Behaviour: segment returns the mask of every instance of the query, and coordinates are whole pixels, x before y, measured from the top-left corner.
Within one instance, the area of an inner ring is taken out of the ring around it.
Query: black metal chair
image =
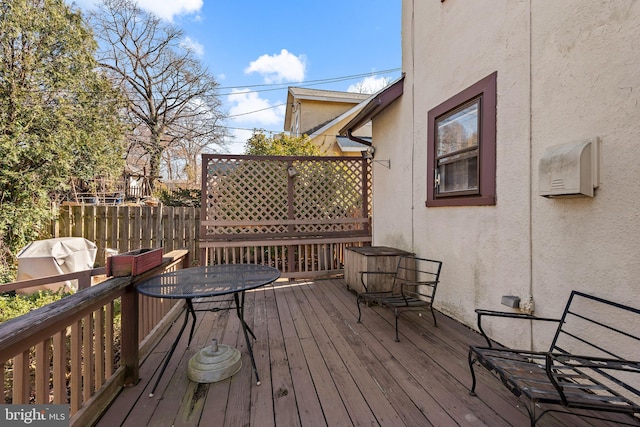
[[[357,296],[358,316],[358,323],[361,323],[361,312],[360,303],[376,303],[383,307],[387,307],[393,310],[395,317],[395,326],[396,334],[395,341],[399,341],[398,326],[398,317],[402,312],[410,310],[424,310],[427,306],[432,314],[436,327],[437,323],[433,305],[442,265],[443,262],[414,256],[400,256],[395,271],[361,271],[360,276],[362,284],[365,290]],[[389,291],[369,292],[365,278],[369,275],[387,275],[392,283]]]

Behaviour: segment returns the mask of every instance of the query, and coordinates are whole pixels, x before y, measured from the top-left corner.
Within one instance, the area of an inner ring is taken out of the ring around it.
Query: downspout
[[[415,131],[415,51],[415,0],[412,0],[411,19],[411,71],[412,75],[411,82],[411,128],[412,142],[411,165],[412,181],[411,186],[412,190],[411,195],[411,245],[412,251],[415,251],[415,199],[414,201],[415,171],[416,167],[415,162],[415,152],[416,148]]]
[[[532,38],[533,34],[532,25],[532,1],[529,0],[529,83],[529,158],[529,219],[529,294],[531,297],[531,301],[533,301],[533,218],[533,179],[532,175],[533,171],[533,138],[532,134],[533,130],[533,110],[532,67],[532,51],[533,47]],[[533,321],[530,321],[530,348],[532,351],[534,347],[533,326]]]

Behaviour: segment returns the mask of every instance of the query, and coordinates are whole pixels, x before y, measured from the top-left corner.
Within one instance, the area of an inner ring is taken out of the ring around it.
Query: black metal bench
[[[365,292],[358,294],[357,298],[358,316],[358,323],[361,323],[361,315],[360,302],[374,303],[392,309],[395,315],[395,330],[396,334],[395,341],[399,341],[398,326],[398,317],[403,311],[412,310],[422,310],[426,307],[430,308],[436,327],[437,325],[433,304],[441,270],[442,262],[413,256],[400,256],[395,271],[360,271],[360,276]],[[370,292],[364,279],[368,275],[387,275],[391,284],[390,291]]]
[[[477,362],[497,375],[505,386],[516,396],[528,400],[529,406],[525,405],[533,427],[546,412],[567,412],[570,408],[621,413],[629,415],[628,422],[626,417],[619,423],[640,426],[640,310],[576,291],[572,291],[561,319],[537,317],[522,313],[507,313],[477,309],[478,326],[489,347],[470,346],[469,362],[472,378],[471,395],[475,396],[476,378],[473,365]],[[483,329],[482,320],[484,316],[524,319],[558,323],[554,337],[548,351],[540,352],[494,347]],[[565,409],[554,406],[544,408],[540,414],[536,416],[536,408],[540,408],[539,404],[561,405]],[[579,414],[598,419],[599,415]]]

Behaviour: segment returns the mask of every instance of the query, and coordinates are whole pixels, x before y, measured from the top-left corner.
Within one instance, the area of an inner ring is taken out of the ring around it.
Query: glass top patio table
[[[140,293],[151,297],[175,299],[188,299],[233,294],[257,288],[273,282],[280,277],[280,272],[275,268],[263,265],[247,264],[223,264],[189,268],[161,274],[153,277],[139,284],[136,289]]]
[[[280,272],[275,268],[263,265],[247,264],[220,264],[182,269],[177,271],[164,273],[150,278],[138,284],[136,288],[139,293],[153,298],[184,299],[186,303],[186,310],[183,324],[170,350],[165,357],[164,363],[149,396],[153,396],[160,380],[191,316],[192,322],[188,345],[190,345],[195,327],[197,311],[216,311],[220,309],[198,310],[194,309],[194,299],[229,295],[233,295],[234,307],[241,324],[257,383],[260,386],[260,381],[256,366],[249,335],[256,339],[255,335],[244,319],[244,299],[245,291],[255,289],[276,281],[280,276]]]

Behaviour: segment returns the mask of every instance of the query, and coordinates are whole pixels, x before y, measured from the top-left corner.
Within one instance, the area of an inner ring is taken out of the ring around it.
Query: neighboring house
[[[376,161],[390,161],[390,169],[373,163],[373,244],[398,247],[444,262],[435,305],[438,310],[476,328],[475,308],[516,311],[501,304],[502,296],[532,297],[536,316],[559,317],[572,288],[640,308],[640,141],[640,50],[640,2],[620,1],[458,0],[403,0],[402,33],[404,81],[398,81],[394,96],[370,105],[343,128],[343,134],[372,119]],[[488,324],[489,334],[504,345],[539,349],[548,343],[547,326],[514,321]],[[391,94],[389,87],[377,95]]]
[[[339,130],[361,110],[372,95],[347,92],[331,91],[294,87],[290,87],[288,92],[284,126],[284,130],[295,136],[309,135],[312,143],[319,147],[324,155],[337,156],[360,156],[362,151],[367,149],[367,145],[338,135]],[[359,128],[355,134],[370,144],[371,139],[371,123]]]

